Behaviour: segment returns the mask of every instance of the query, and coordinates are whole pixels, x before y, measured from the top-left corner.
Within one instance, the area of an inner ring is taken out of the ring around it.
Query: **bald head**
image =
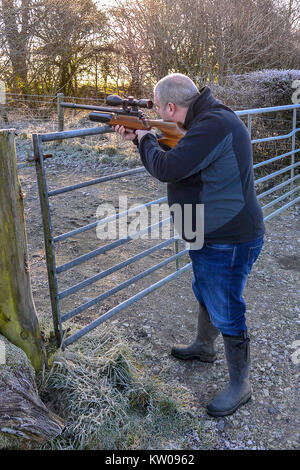
[[[187,76],[182,74],[177,73],[166,76],[159,81],[156,85],[154,89],[154,94],[164,108],[168,103],[173,103],[178,106],[188,108],[189,105],[193,100],[199,93],[197,87],[193,81]]]

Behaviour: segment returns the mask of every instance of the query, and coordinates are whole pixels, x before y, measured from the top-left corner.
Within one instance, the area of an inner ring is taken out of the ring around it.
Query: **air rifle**
[[[139,110],[139,108],[144,108],[151,109],[153,105],[152,101],[147,99],[136,100],[131,96],[124,99],[117,95],[109,95],[107,98],[107,104],[114,108],[108,108],[102,107],[100,112],[91,112],[88,118],[92,121],[105,123],[111,126],[119,125],[132,130],[149,130],[153,127],[157,128],[162,134],[158,139],[159,144],[164,144],[171,148],[175,147],[179,141],[185,134],[187,131],[181,123],[150,119],[143,111]],[[114,109],[119,106],[122,108]]]

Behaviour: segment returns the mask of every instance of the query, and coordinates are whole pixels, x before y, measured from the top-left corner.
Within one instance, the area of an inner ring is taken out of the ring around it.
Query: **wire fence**
[[[6,103],[1,105],[1,127],[7,128],[14,127],[18,130],[34,133],[37,129],[40,132],[58,131],[58,95],[22,95],[15,93],[6,93]],[[86,98],[65,96],[64,100],[76,103],[95,104],[105,104],[105,95],[94,98]],[[73,125],[74,120],[78,121],[81,117],[72,112],[66,113],[66,125]]]
[[[50,95],[6,93],[5,104],[1,105],[0,122],[1,128],[16,128],[20,138],[33,133],[52,132],[77,128],[85,128],[94,127],[98,124],[91,122],[88,117],[89,111],[84,110],[61,108],[60,103],[64,102],[78,104],[101,106],[105,105],[107,95],[103,92],[99,92],[96,97],[84,97],[66,96],[62,94]],[[257,141],[253,147],[253,155],[254,165],[276,155],[284,154],[290,150],[292,136],[284,139],[275,139],[262,141],[262,139],[279,135],[287,135],[292,129],[292,109],[270,113],[252,115],[251,130],[252,140]],[[271,162],[271,167],[261,167],[258,175],[263,175],[265,171],[282,169],[284,165],[279,159]],[[99,144],[99,137],[90,136],[85,138],[89,144]],[[300,133],[294,136],[295,145],[300,145]],[[300,127],[300,112],[296,118],[296,127]],[[247,116],[239,116],[248,127],[248,120]],[[239,111],[245,110],[245,106],[239,105],[239,110],[233,109]],[[156,117],[154,112],[150,112],[151,117]]]

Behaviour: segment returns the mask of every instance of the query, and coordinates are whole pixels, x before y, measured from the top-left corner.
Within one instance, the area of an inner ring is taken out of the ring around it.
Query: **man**
[[[248,275],[263,246],[263,237],[265,230],[262,211],[255,195],[251,141],[247,128],[231,109],[215,99],[207,85],[199,91],[196,86],[188,77],[181,74],[172,74],[161,79],[154,88],[154,103],[163,120],[182,123],[187,130],[186,134],[173,149],[163,150],[159,145],[153,132],[138,131],[134,133],[119,126],[114,127],[125,139],[137,141],[142,162],[149,173],[159,180],[168,183],[168,204],[179,203],[184,211],[184,204],[192,204],[196,212],[198,204],[204,204],[204,244],[201,249],[188,251],[192,261],[194,277],[192,287],[199,304],[198,326],[196,340],[190,345],[174,345],[171,354],[181,360],[196,359],[210,363],[216,359],[215,339],[222,332],[230,380],[228,387],[216,395],[206,408],[211,416],[225,416],[233,413],[251,398],[251,388],[249,379],[250,353],[245,317],[246,306],[242,295]]]

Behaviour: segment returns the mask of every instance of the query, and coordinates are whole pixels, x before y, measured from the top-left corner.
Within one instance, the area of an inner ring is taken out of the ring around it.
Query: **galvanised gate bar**
[[[43,153],[43,143],[57,140],[96,135],[112,132],[109,126],[41,134],[33,134],[33,144],[43,224],[49,286],[54,328],[57,344],[66,347],[116,314],[133,303],[182,274],[191,268],[191,262],[180,268],[178,262],[179,258],[186,254],[189,250],[178,251],[178,239],[173,237],[150,248],[63,291],[59,291],[57,275],[111,250],[127,243],[133,239],[134,235],[140,236],[171,221],[169,217],[126,238],[119,239],[76,258],[60,266],[56,265],[55,249],[57,242],[94,228],[98,225],[99,221],[94,222],[58,236],[54,237],[53,232],[48,198],[81,188],[140,173],[145,172],[144,166],[137,168],[105,176],[88,181],[49,191],[47,187],[47,179],[44,158],[48,158]],[[237,115],[248,118],[248,128],[251,136],[252,122],[252,116],[265,113],[291,110],[293,113],[291,133],[253,140],[251,144],[291,138],[291,147],[290,151],[254,165],[254,169],[285,158],[291,157],[286,167],[255,180],[256,185],[289,171],[290,175],[289,179],[258,195],[259,200],[274,192],[280,190],[290,184],[293,188],[261,207],[264,211],[295,193],[296,197],[264,217],[265,222],[287,208],[300,201],[300,185],[295,186],[296,181],[300,179],[300,173],[295,174],[295,169],[300,166],[300,161],[295,162],[295,155],[300,152],[300,148],[296,148],[296,134],[300,129],[296,127],[297,115],[300,105],[295,104],[284,106],[237,111]],[[67,313],[61,314],[60,301],[64,298],[133,263],[173,243],[175,248],[175,254],[168,258],[96,297],[84,303]],[[66,339],[63,335],[62,323],[118,292],[173,261],[176,263],[176,271],[144,289],[111,309]],[[130,214],[130,210],[102,219],[99,223],[104,224],[110,221]],[[148,207],[154,204],[159,204],[166,201],[166,197],[148,202],[142,207]],[[70,107],[69,103],[61,103],[61,106]],[[82,105],[72,105],[73,108],[82,107]],[[134,206],[135,211],[139,208]]]

